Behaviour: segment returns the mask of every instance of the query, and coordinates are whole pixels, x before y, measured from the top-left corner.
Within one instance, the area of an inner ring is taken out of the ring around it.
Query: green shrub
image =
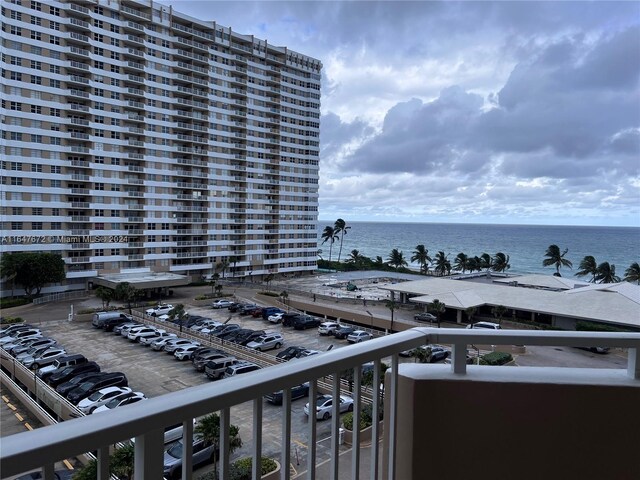
[[[373,422],[372,416],[373,412],[372,410],[372,406],[367,404],[363,406],[360,416],[360,431],[371,426]],[[353,412],[349,412],[343,416],[343,425],[346,430],[353,431]]]
[[[513,356],[509,353],[501,352],[492,352],[482,356],[481,359],[485,361],[489,365],[503,365],[513,360]]]
[[[584,331],[607,332],[625,332],[630,331],[626,329],[603,324],[585,321],[577,321],[576,324],[576,331]]]
[[[19,323],[23,322],[23,319],[20,317],[3,317],[1,321],[0,320],[0,324],[5,325]]]
[[[229,466],[229,473],[228,480],[251,480],[252,476],[252,458],[248,457],[236,461]],[[262,457],[261,462],[261,475],[263,476],[277,469],[277,464],[272,458]],[[198,477],[198,480],[217,480],[217,471],[212,471]]]
[[[10,308],[27,304],[31,303],[31,300],[27,298],[7,298],[3,299],[0,299],[0,308]]]

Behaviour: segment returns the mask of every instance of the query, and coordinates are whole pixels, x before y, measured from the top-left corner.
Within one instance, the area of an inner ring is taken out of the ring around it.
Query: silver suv
[[[251,372],[262,368],[254,363],[248,362],[242,362],[231,366],[227,367],[224,373],[224,378],[230,378],[242,374]]]
[[[249,348],[261,351],[280,348],[283,344],[284,340],[281,334],[277,333],[267,334],[261,336],[250,342],[246,346]]]

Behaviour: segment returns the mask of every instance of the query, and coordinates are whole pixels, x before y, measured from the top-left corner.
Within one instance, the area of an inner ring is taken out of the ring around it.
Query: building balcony
[[[216,411],[220,414],[219,478],[229,478],[229,428],[232,409],[251,401],[253,406],[251,452],[253,465],[260,465],[263,444],[277,434],[281,479],[291,479],[292,449],[291,387],[309,381],[311,399],[322,391],[336,398],[347,390],[338,373],[353,369],[353,413],[358,418],[364,404],[371,404],[374,419],[384,411],[384,426],[374,421],[371,434],[374,439],[382,437],[382,445],[374,440],[372,447],[361,448],[362,432],[353,430],[351,453],[340,456],[340,418],[337,401],[332,408],[330,445],[331,461],[316,464],[317,421],[309,421],[305,441],[307,448],[306,463],[296,469],[307,469],[306,478],[398,479],[453,478],[640,478],[640,464],[637,460],[637,434],[640,429],[640,416],[636,413],[640,400],[640,334],[540,331],[486,331],[455,329],[417,328],[287,363],[277,363],[257,372],[162,395],[103,415],[86,416],[4,438],[0,446],[0,467],[5,477],[42,467],[45,478],[53,478],[54,462],[97,450],[98,479],[108,479],[108,450],[113,444],[135,437],[135,480],[163,478],[163,427],[183,423],[183,444],[192,445],[193,419]],[[468,345],[608,346],[625,348],[628,360],[626,369],[487,366],[466,365]],[[452,345],[451,365],[400,363],[398,353],[433,343]],[[280,431],[263,438],[263,395],[282,389],[284,393]],[[369,361],[374,363],[371,389],[361,387],[363,376],[361,366]],[[190,448],[184,448],[182,479],[192,479]],[[382,359],[391,364],[381,387]],[[260,478],[259,470],[251,478]]]

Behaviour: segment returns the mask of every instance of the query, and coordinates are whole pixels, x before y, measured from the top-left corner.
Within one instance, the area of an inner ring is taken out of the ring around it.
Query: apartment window
[[[103,28],[103,21],[101,20],[94,19],[94,26],[99,28]]]
[[[61,58],[61,53],[57,51],[53,50],[49,50],[49,57],[52,59],[56,59],[60,60]]]
[[[110,41],[112,46],[120,47],[120,43],[119,39],[113,38],[111,38]]]
[[[114,86],[119,87],[120,85],[120,80],[116,78],[111,78],[111,85]],[[112,70],[113,72],[115,68],[115,70],[118,74],[121,68],[113,65],[111,65]]]
[[[33,9],[37,11],[41,11],[42,7],[41,3],[36,1],[31,1],[31,9]]]
[[[94,61],[94,67],[98,69],[104,69],[104,62],[98,61]]]
[[[22,178],[15,177],[11,177],[11,182],[9,183],[13,186],[21,186],[23,185]]]
[[[102,34],[94,33],[94,40],[98,41],[99,42],[104,42],[104,38]]]
[[[95,210],[95,216],[98,217],[104,217],[104,210],[102,209],[97,209],[99,210]]]
[[[94,88],[94,95],[104,97],[104,89]]]
[[[21,21],[22,20],[21,15],[21,13],[16,11],[11,10],[10,13],[10,18],[12,19]]]
[[[43,222],[32,222],[32,230],[43,230]]]
[[[32,215],[37,216],[42,216],[43,214],[43,208],[39,207],[33,207],[32,210]]]
[[[94,135],[97,137],[103,138],[104,136],[104,130],[100,129],[96,129],[95,131],[94,129]]]
[[[32,134],[31,137],[31,141],[34,143],[43,143],[43,137],[42,135]]]
[[[110,65],[111,69],[111,72],[116,73],[120,73],[120,67],[112,64]],[[112,86],[114,80],[120,82],[116,79],[112,79]]]
[[[31,75],[31,82],[32,84],[41,85],[42,83],[42,77],[40,76]]]
[[[21,27],[19,27],[11,25],[10,28],[10,33],[14,35],[21,36],[22,31]]]
[[[51,216],[60,216],[61,212],[60,208],[52,208],[51,212]]]
[[[120,33],[120,31],[119,26],[112,24],[110,26],[110,31],[114,33]]]
[[[110,136],[113,139],[120,139],[120,133],[118,132],[111,131]]]
[[[116,11],[111,10],[110,13],[111,18],[116,20],[120,19],[119,15],[120,14]]]
[[[96,183],[95,186],[95,190],[102,191],[104,191],[104,183]]]
[[[103,116],[95,116],[94,119],[95,122],[99,124],[104,124],[105,117]]]
[[[99,164],[104,164],[104,157],[99,156],[94,158],[94,163]]]
[[[23,213],[23,208],[21,207],[12,207],[12,215],[22,215]]]
[[[50,35],[50,39],[49,40],[50,44],[56,45],[60,45],[60,37]],[[50,52],[50,56],[53,58],[54,58],[52,54],[54,52]]]
[[[95,6],[97,7],[94,7],[94,13],[101,15],[104,15],[103,7],[99,6]]]
[[[40,17],[32,16],[31,19],[31,23],[32,25],[41,26],[42,22]]]
[[[50,66],[49,64],[49,71],[52,73],[56,74],[60,74],[61,72],[60,66],[51,64]]]
[[[118,158],[111,158],[110,161],[111,165],[120,165],[120,159]]]
[[[52,123],[50,127],[50,130],[53,131],[61,131],[60,124],[56,123]]]
[[[50,229],[53,230],[61,230],[62,228],[62,223],[60,222],[51,222],[50,225]]]
[[[60,188],[62,187],[61,182],[61,180],[51,180],[50,182],[50,186],[53,188]]]
[[[14,71],[10,72],[10,79],[13,80],[18,81],[22,81],[22,74],[19,72],[12,72]]]
[[[60,16],[60,9],[57,7],[49,6],[50,14],[56,16]]]
[[[31,171],[33,172],[37,172],[41,173],[43,171],[42,164],[31,164]]]
[[[110,253],[113,257],[114,256],[120,255],[120,249],[116,249],[118,248],[114,249],[110,249]]]
[[[22,111],[22,103],[18,102],[10,102],[10,110]]]
[[[96,249],[95,252],[95,256],[104,256],[104,249]]]
[[[32,197],[32,201],[43,201],[43,195],[39,193],[34,193],[30,196]]]
[[[97,230],[104,230],[104,223],[97,223],[94,225],[94,229]]]
[[[94,107],[97,110],[105,110],[105,104],[101,102],[95,102]]]
[[[50,108],[50,116],[56,117],[60,117],[61,115],[61,110],[56,108]]]
[[[21,66],[21,58],[19,57],[13,56],[9,56],[9,62],[12,66],[13,65]]]
[[[42,70],[42,63],[39,61],[31,60],[30,65],[32,69],[41,70]]]
[[[61,145],[61,138],[57,137],[50,137],[50,144],[53,145]]]
[[[101,56],[104,56],[104,49],[99,47],[94,47],[93,51],[95,52],[93,53]]]
[[[10,132],[10,140],[17,141],[22,141],[22,133],[18,132]]]
[[[50,20],[49,25],[50,29],[58,31],[60,30],[60,24],[59,22],[51,21]]]
[[[22,222],[11,222],[11,230],[22,230]]]
[[[43,180],[41,179],[32,179],[32,183],[31,181],[32,186],[38,187],[42,187],[43,185]]]
[[[120,186],[118,185],[113,185],[112,183],[110,190],[114,192],[120,191]]]
[[[118,60],[120,60],[120,54],[117,52],[112,51],[110,57],[111,55],[111,59]]]
[[[111,91],[110,94],[111,99],[114,99],[119,100],[120,98],[120,94],[117,92]]]
[[[51,173],[54,174],[60,174],[61,172],[61,166],[51,166],[50,169]]]
[[[120,126],[120,119],[115,118],[111,118],[111,125],[114,126]]]

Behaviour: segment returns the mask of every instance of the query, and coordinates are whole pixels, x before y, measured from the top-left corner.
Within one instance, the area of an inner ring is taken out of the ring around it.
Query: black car
[[[287,313],[283,315],[282,320],[282,325],[285,327],[289,327],[294,325],[294,322],[302,315],[295,313]]]
[[[228,310],[232,312],[237,312],[244,306],[248,304],[238,303],[234,303],[228,307]]]
[[[253,341],[257,338],[267,333],[263,330],[257,330],[255,331],[254,331],[249,335],[244,338],[240,341],[235,342],[245,346],[249,343]]]
[[[353,333],[356,329],[352,327],[346,326],[343,325],[333,331],[333,334],[335,338],[340,339],[346,339],[349,334]]]
[[[124,387],[128,386],[128,381],[126,375],[121,372],[106,373],[101,377],[85,381],[67,394],[67,398],[71,403],[75,404],[79,403],[82,399],[103,388],[114,386]]]
[[[320,319],[315,317],[309,316],[301,316],[295,320],[293,324],[294,329],[299,330],[304,330],[308,328],[314,328],[318,327],[322,323]]]
[[[305,381],[305,383],[291,387],[291,400],[293,400],[309,396],[309,383]],[[283,392],[281,389],[280,391],[274,392],[264,395],[264,398],[268,401],[276,405],[282,405],[283,399]]]
[[[56,387],[56,392],[63,396],[65,396],[72,390],[84,382],[94,378],[101,377],[104,373],[89,372],[82,374],[78,375],[67,381],[60,384]]]
[[[248,304],[239,309],[238,312],[241,315],[248,315],[253,313],[253,311],[260,307],[258,305],[252,304]]]
[[[290,346],[277,354],[276,357],[287,361],[297,357],[299,353],[305,350],[305,347],[297,346]]]
[[[222,324],[224,325],[219,325],[213,329],[209,334],[217,337],[235,330],[239,330],[240,326],[237,324]]]
[[[55,387],[70,380],[78,375],[90,373],[100,373],[100,366],[95,362],[87,362],[62,368],[62,369],[52,371],[50,376],[46,380],[50,386]]]
[[[125,317],[116,317],[118,318],[113,318],[105,320],[102,324],[102,327],[105,331],[110,332],[116,327],[124,323],[130,322],[132,320]]]
[[[192,356],[191,359],[192,363],[210,353],[225,353],[225,352],[219,349],[212,347],[208,347],[204,346],[198,348],[192,352]]]

